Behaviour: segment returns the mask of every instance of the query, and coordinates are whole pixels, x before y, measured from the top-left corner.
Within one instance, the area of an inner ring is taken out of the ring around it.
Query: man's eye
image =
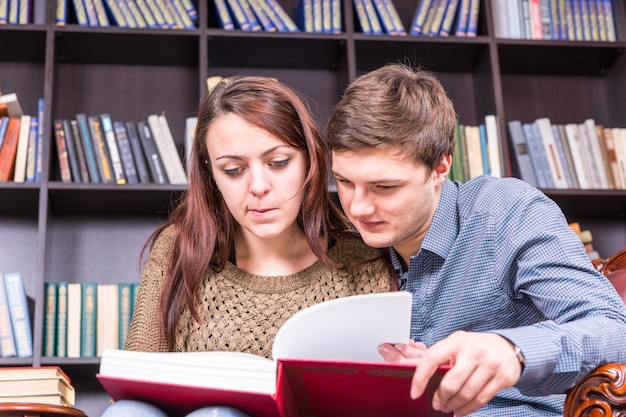
[[[397,187],[395,186],[377,185],[376,188],[384,191],[391,190]]]

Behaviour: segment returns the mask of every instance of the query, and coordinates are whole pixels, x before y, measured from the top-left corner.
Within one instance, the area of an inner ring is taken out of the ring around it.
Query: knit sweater
[[[319,261],[297,273],[285,276],[261,276],[247,273],[228,261],[222,271],[216,272],[209,269],[204,276],[199,290],[201,294],[197,307],[198,322],[187,308],[183,308],[176,327],[175,351],[238,351],[271,358],[272,343],[279,328],[287,319],[299,310],[320,302],[351,295],[391,291],[393,281],[385,262],[380,260],[363,263],[351,269],[334,269]],[[171,262],[173,243],[170,229],[166,229],[159,237],[151,251],[143,271],[128,335],[125,344],[125,349],[139,351],[167,351],[167,346],[159,328],[158,310],[164,278]],[[349,263],[371,259],[377,257],[377,251],[365,245],[359,238],[348,236],[339,238],[328,253],[330,258],[341,263]]]

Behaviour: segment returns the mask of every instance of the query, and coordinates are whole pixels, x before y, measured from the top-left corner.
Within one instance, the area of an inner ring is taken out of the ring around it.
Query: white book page
[[[378,347],[383,343],[408,343],[410,336],[410,326],[412,299],[411,294],[405,291],[360,295],[340,298],[314,305],[297,313],[286,321],[277,333],[273,347],[273,360],[284,358],[318,359],[356,361],[385,362],[378,352]]]

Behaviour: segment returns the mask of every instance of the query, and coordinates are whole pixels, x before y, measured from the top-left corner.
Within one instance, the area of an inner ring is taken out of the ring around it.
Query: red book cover
[[[432,396],[445,372],[450,367],[440,367],[429,383],[426,393],[416,400],[412,400],[409,395],[411,380],[415,370],[415,365],[359,362],[306,360],[300,359],[280,359],[278,363],[277,401],[283,417],[326,417],[330,416],[353,417],[378,417],[382,416],[405,417],[420,417],[453,416],[432,409]]]
[[[194,410],[202,407],[219,404],[232,406],[254,417],[281,417],[274,395],[261,393],[229,390],[147,381],[143,381],[113,377],[97,374],[99,381],[113,400],[130,399],[145,401],[160,408],[172,417],[184,416]]]

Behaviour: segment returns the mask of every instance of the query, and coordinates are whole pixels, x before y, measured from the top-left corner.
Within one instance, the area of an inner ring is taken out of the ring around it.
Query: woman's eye
[[[224,174],[228,176],[234,176],[240,173],[242,169],[240,168],[232,168],[228,169],[224,169]]]
[[[287,166],[289,162],[289,159],[286,159],[282,160],[278,160],[270,162],[271,166],[276,167],[278,168]]]

